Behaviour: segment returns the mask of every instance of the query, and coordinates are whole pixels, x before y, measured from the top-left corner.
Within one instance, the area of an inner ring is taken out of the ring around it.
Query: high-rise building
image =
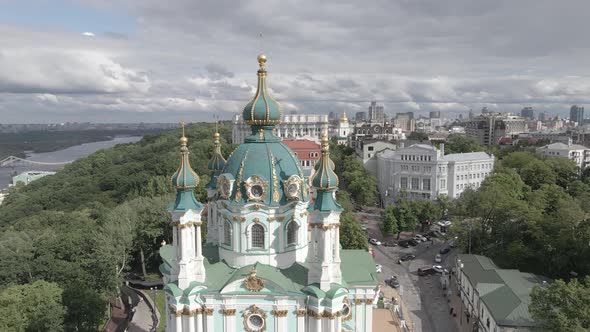
[[[356,112],[355,115],[355,122],[366,122],[367,120],[367,112],[362,112]]]
[[[584,107],[583,107],[576,105],[572,105],[570,109],[570,116],[569,120],[571,124],[575,124],[580,127],[583,123],[584,117]]]
[[[531,107],[524,107],[521,111],[521,117],[522,117],[529,120],[534,120],[534,109]]]
[[[486,112],[481,115],[473,118],[473,119],[466,122],[465,127],[467,136],[476,140],[479,144],[486,145],[496,145],[502,137],[511,137],[527,131],[527,123],[525,119],[519,116],[510,115],[501,113],[494,113]]]
[[[440,118],[440,111],[430,111],[429,113],[429,117],[430,119],[437,118],[437,119]]]
[[[243,109],[243,117],[251,129],[251,134],[225,159],[221,153],[219,134],[215,133],[213,156],[207,164],[211,181],[206,185],[207,204],[200,203],[193,193],[200,179],[189,163],[188,139],[183,135],[180,141],[180,166],[171,179],[177,191],[175,200],[169,206],[172,243],[163,245],[159,251],[163,262],[160,266],[166,295],[166,311],[161,313],[168,332],[260,331],[308,331],[312,332],[373,331],[373,307],[379,297],[379,283],[371,253],[366,250],[340,249],[340,217],[343,209],[336,200],[339,179],[331,159],[327,133],[322,134],[320,154],[315,164],[315,172],[310,181],[306,181],[298,157],[275,133],[277,124],[282,120],[280,106],[269,94],[266,83],[265,55],[259,55],[258,88],[255,96]],[[201,230],[207,224],[206,238],[202,239]],[[305,151],[308,155],[317,151]]]
[[[468,115],[469,120],[473,119],[474,115],[474,113],[472,109],[470,109]]]
[[[378,105],[376,101],[372,101],[371,104],[368,109],[368,117],[369,117],[368,121],[374,123],[384,123],[385,121],[384,110],[384,106],[382,105]]]
[[[395,127],[400,128],[405,132],[410,132],[415,131],[415,121],[413,112],[406,112],[404,113],[396,113],[396,115],[393,121]]]
[[[545,112],[540,112],[538,116],[539,121],[543,122],[547,120],[547,117]]]

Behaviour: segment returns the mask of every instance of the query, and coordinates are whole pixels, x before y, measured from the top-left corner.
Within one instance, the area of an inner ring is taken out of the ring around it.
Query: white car
[[[379,245],[377,246],[381,245],[381,242],[376,239],[372,238],[369,241],[370,243],[374,245]]]
[[[437,263],[441,263],[442,262],[442,258],[440,254],[436,254],[434,261]]]
[[[381,273],[382,271],[382,265],[378,264],[376,264],[376,271],[377,273]]]
[[[435,271],[439,273],[443,273],[443,272],[447,274],[450,272],[445,268],[444,268],[440,265],[433,265],[432,267]]]

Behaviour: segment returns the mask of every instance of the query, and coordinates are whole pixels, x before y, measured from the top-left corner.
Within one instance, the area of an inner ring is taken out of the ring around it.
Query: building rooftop
[[[466,161],[474,161],[478,160],[491,158],[492,156],[485,152],[471,152],[469,153],[461,153],[449,154],[444,156],[444,160],[451,161],[459,162]]]
[[[315,141],[311,140],[303,139],[283,139],[283,143],[293,150],[306,149],[310,149],[319,150],[320,148],[320,144]]]
[[[530,292],[535,285],[540,285],[545,281],[549,281],[549,279],[544,277],[511,269],[500,269],[494,264],[492,260],[484,256],[460,254],[457,258],[461,260],[463,266],[462,270],[479,294],[481,301],[485,304],[493,318],[499,326],[509,326],[530,327],[538,325],[532,317],[528,309],[530,302]]]
[[[565,144],[560,142],[556,142],[542,147],[539,149],[551,149],[570,150],[586,150],[590,148],[588,148],[582,145],[574,144]]]

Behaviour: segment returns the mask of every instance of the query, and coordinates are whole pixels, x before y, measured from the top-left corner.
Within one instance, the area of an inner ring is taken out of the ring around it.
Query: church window
[[[298,240],[298,232],[299,226],[296,222],[292,221],[291,221],[287,227],[287,244],[289,245],[296,244]]]
[[[256,224],[252,226],[251,231],[251,244],[252,248],[264,248],[265,238],[265,231],[263,226],[258,224]]]
[[[232,226],[230,222],[229,221],[225,221],[224,226],[224,237],[223,244],[230,246],[231,245],[232,231]]]
[[[261,330],[264,326],[264,319],[261,315],[257,314],[251,314],[248,318],[248,325],[252,331],[257,331]]]

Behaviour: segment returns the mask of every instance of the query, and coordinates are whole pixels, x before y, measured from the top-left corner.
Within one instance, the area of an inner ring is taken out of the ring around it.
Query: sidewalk
[[[393,311],[389,309],[373,309],[373,331],[377,332],[384,331],[403,331],[400,326],[401,322],[398,316],[392,313]],[[389,286],[381,283],[381,290],[384,295],[384,300],[390,301],[393,297],[399,305],[401,311],[406,322],[406,325],[410,331],[413,331],[412,327],[413,325],[411,321],[410,314],[407,310],[405,303],[402,302],[397,291]]]
[[[473,331],[473,320],[468,321],[468,320],[464,312],[465,308],[459,296],[457,296],[458,292],[456,280],[453,274],[451,282],[453,292],[452,297],[450,304],[454,311],[455,315],[454,319],[456,323],[459,328],[459,332],[469,332]]]
[[[139,301],[136,307],[134,307],[135,312],[131,321],[128,328],[128,332],[148,332],[155,328],[151,310],[147,303],[144,301],[142,297],[139,297]]]

